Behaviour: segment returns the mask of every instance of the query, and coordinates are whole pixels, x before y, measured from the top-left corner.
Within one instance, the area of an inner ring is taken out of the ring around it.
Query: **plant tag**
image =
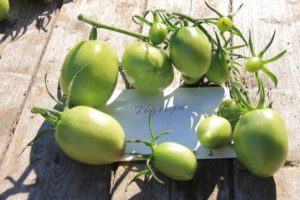
[[[162,94],[150,95],[142,94],[134,90],[116,90],[106,107],[101,109],[116,118],[124,129],[126,136],[126,140],[138,140],[136,139],[151,141],[148,125],[149,109],[150,104],[152,108],[152,123],[155,134],[163,131],[174,130],[170,134],[163,136],[158,140],[158,144],[164,142],[169,141],[178,143],[184,145],[192,150],[194,150],[198,159],[236,158],[235,150],[230,145],[214,150],[209,150],[203,147],[198,141],[196,131],[195,131],[200,120],[206,115],[216,114],[218,106],[223,99],[229,97],[229,92],[228,88],[218,87],[204,87],[200,88],[186,88],[166,89]],[[126,147],[124,160],[135,160],[138,158],[131,154],[138,153],[147,154],[151,153],[150,148],[142,144],[127,143]]]

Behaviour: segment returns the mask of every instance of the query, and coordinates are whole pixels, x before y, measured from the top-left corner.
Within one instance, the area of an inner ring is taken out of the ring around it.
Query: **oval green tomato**
[[[155,45],[162,44],[160,43],[164,42],[167,36],[168,32],[167,26],[165,24],[158,22],[159,23],[154,23],[151,27],[149,31],[149,37],[151,42]]]
[[[216,25],[221,32],[225,32],[229,30],[233,27],[233,24],[231,19],[227,17],[222,17],[218,19],[216,23]]]
[[[118,73],[118,58],[116,52],[110,45],[103,41],[98,40],[82,41],[78,44],[70,51],[65,60],[62,68],[60,80],[63,93],[67,94],[69,84],[76,73],[81,69],[86,66],[86,67],[78,76],[73,86],[70,101],[76,105],[85,105],[98,108],[105,104],[112,94],[116,86]]]
[[[7,16],[9,11],[9,1],[7,0],[0,0],[0,21],[4,20]]]
[[[249,171],[258,176],[263,177],[269,177],[273,175],[280,167],[282,167],[287,157],[288,149],[288,136],[286,127],[284,122],[280,114],[272,109],[266,108],[248,112],[239,120],[235,128],[233,138],[234,136],[234,144],[237,156],[240,161]]]
[[[212,55],[212,60],[209,69],[206,74],[205,74],[208,80],[214,83],[219,84],[225,83],[228,79],[229,77],[229,73],[227,64],[227,60],[225,56],[221,53],[213,52]]]
[[[152,94],[161,91],[171,84],[173,80],[174,74],[172,65],[170,60],[164,51],[147,43],[143,42],[138,42],[133,44],[127,48],[123,56],[122,61],[123,67],[129,82],[139,91],[145,93]]]
[[[63,112],[56,128],[55,139],[62,150],[70,157],[78,161],[89,164],[106,164],[114,162],[123,157],[125,145],[125,134],[120,124],[112,117],[102,112],[90,107],[84,106],[78,106]]]
[[[153,162],[156,168],[162,173],[171,178],[175,180],[184,181],[191,180],[196,172],[197,168],[197,162],[196,158],[194,154],[191,150],[184,146],[173,142],[166,142],[160,144],[154,148],[153,158]]]
[[[218,115],[225,118],[226,119],[231,123],[232,127],[236,127],[235,126],[241,115],[241,112],[238,107],[234,99],[227,99],[222,101],[218,109]]]
[[[170,45],[170,56],[173,63],[176,68],[184,75],[188,77],[194,78],[198,78],[204,75],[208,71],[211,61],[211,45],[207,37],[199,28],[195,27],[184,27],[174,32],[175,33],[171,36]]]
[[[256,72],[260,70],[263,66],[263,62],[261,58],[257,57],[252,57],[248,59],[245,65],[246,70],[250,72]]]
[[[222,117],[216,116],[211,116],[202,120],[199,125],[197,129],[197,135],[200,142],[204,147],[210,149],[214,149],[219,148],[225,145],[230,143],[231,136],[232,130],[231,125],[228,120]]]

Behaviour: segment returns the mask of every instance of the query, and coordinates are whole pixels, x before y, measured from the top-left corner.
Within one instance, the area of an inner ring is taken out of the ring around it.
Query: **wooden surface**
[[[48,97],[43,82],[44,74],[48,72],[48,84],[52,92],[59,94],[58,80],[62,63],[66,54],[78,41],[87,39],[90,27],[77,21],[76,17],[80,13],[84,13],[100,21],[126,28],[138,32],[147,32],[147,28],[136,25],[130,19],[133,14],[141,14],[146,10],[154,7],[180,11],[198,17],[211,15],[202,0],[193,0],[189,1],[181,0],[80,0],[70,1],[54,0],[52,4],[44,5],[33,0],[11,0],[11,12],[7,21],[0,23],[0,50],[1,54],[0,65],[0,173],[0,199],[147,199],[300,199],[300,103],[300,85],[299,76],[300,60],[299,56],[300,6],[300,0],[282,0],[272,1],[248,0],[208,1],[214,6],[226,13],[244,2],[244,6],[234,23],[246,33],[250,28],[254,33],[255,48],[259,50],[266,44],[270,37],[273,29],[277,29],[277,35],[273,47],[267,56],[271,56],[284,49],[288,49],[287,55],[281,60],[269,66],[277,75],[280,83],[276,89],[270,81],[267,86],[272,88],[274,106],[285,118],[289,132],[289,153],[288,160],[283,168],[272,178],[264,179],[253,176],[234,159],[218,160],[200,160],[198,172],[191,182],[177,182],[167,179],[165,185],[161,185],[152,180],[142,179],[131,185],[126,189],[126,185],[135,174],[136,170],[145,168],[145,162],[120,163],[104,166],[90,166],[78,163],[70,159],[59,149],[54,140],[53,134],[48,134],[30,148],[20,155],[23,148],[36,134],[39,130],[50,126],[42,117],[30,114],[30,109],[34,106],[53,108],[56,104]],[[99,36],[114,46],[120,58],[127,46],[137,40],[129,37],[107,31],[101,29]],[[244,77],[250,88],[256,89],[253,83],[253,77]],[[171,87],[176,87],[181,83],[178,73]],[[120,75],[117,88],[127,87]]]

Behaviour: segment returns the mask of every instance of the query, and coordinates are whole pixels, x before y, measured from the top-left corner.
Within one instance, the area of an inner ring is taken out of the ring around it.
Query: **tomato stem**
[[[101,28],[124,34],[134,37],[135,37],[142,40],[148,40],[149,38],[148,36],[133,32],[119,28],[101,23],[94,20],[81,14],[79,15],[78,16],[78,20],[82,21],[93,26],[97,28]]]

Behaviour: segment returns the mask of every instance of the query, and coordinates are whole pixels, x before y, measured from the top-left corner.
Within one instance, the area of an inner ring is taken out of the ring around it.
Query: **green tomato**
[[[228,80],[229,76],[229,73],[227,64],[227,60],[225,56],[221,53],[213,52],[212,55],[212,60],[209,69],[206,74],[205,74],[208,80],[216,84],[220,84],[224,83]]]
[[[193,85],[199,82],[201,78],[202,77],[198,78],[194,78],[188,77],[182,74],[181,77],[181,78],[184,82],[186,85]]]
[[[0,21],[4,20],[7,16],[9,11],[9,1],[7,0],[0,0]]]
[[[233,27],[233,24],[231,19],[227,17],[221,17],[221,19],[220,17],[216,23],[216,25],[221,32],[225,32],[229,30]]]
[[[219,148],[225,145],[230,143],[231,136],[232,130],[231,125],[228,120],[222,117],[216,116],[211,116],[204,119],[200,122],[198,127],[197,130],[197,135],[200,142],[204,147],[210,149],[214,149]]]
[[[255,175],[262,177],[269,177],[273,175],[279,168],[283,166],[285,161],[287,157],[288,149],[288,136],[286,127],[284,122],[280,114],[272,109],[266,108],[248,112],[239,120],[235,128],[233,138],[234,136],[234,144],[237,156],[241,163],[251,172]]]
[[[176,68],[184,75],[188,77],[195,78],[199,78],[203,76],[208,70],[210,65],[212,56],[211,53],[211,45],[207,37],[199,28],[195,27],[183,27],[174,32],[175,33],[171,36],[170,43],[170,56],[173,63]]]
[[[252,57],[248,59],[245,65],[246,70],[250,72],[256,72],[260,70],[263,66],[263,62],[261,58],[257,57]]]
[[[80,73],[73,86],[70,98],[71,102],[77,105],[85,105],[98,108],[104,105],[111,96],[116,86],[118,74],[118,58],[116,52],[110,45],[103,41],[98,40],[82,41],[74,47],[69,53],[66,58],[63,65],[60,78],[62,90],[64,94],[67,94],[69,84],[76,73],[85,66],[87,67]]]
[[[76,160],[84,163],[97,165],[100,164],[108,164],[119,160],[124,155],[125,141],[125,134],[120,124],[112,117],[102,112],[90,107],[84,106],[77,106],[62,113],[56,128],[55,139],[62,150],[70,157]]]
[[[222,101],[218,109],[218,115],[226,119],[231,123],[232,127],[236,127],[235,126],[239,119],[241,115],[241,112],[238,107],[234,99],[227,99],[223,101]]]
[[[155,166],[160,172],[169,177],[175,180],[184,181],[191,180],[196,172],[197,168],[197,160],[194,154],[191,150],[184,146],[173,142],[166,142],[158,145],[154,148],[153,158],[153,162]]]
[[[164,51],[147,43],[143,42],[138,42],[128,47],[125,52],[122,59],[122,63],[128,80],[134,87],[134,88],[143,93],[153,94],[163,90],[173,81],[174,74],[172,64],[170,60]]]
[[[165,41],[166,37],[167,39],[168,30],[167,26],[164,24],[159,22],[157,23],[153,23],[149,31],[149,36],[150,40],[154,45],[158,45]]]

